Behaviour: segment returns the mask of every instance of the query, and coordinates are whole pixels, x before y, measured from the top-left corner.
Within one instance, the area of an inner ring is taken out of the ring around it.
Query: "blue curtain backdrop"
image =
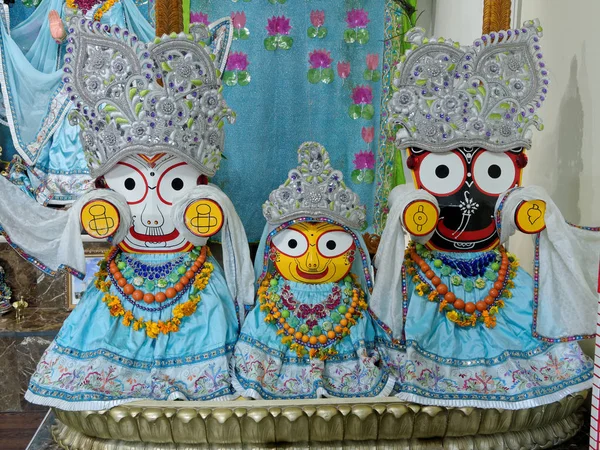
[[[225,16],[232,16],[236,30],[225,78],[224,97],[237,114],[237,123],[227,128],[224,160],[214,180],[232,199],[243,221],[250,241],[258,241],[265,223],[261,207],[271,191],[285,181],[288,171],[297,166],[297,148],[305,141],[318,141],[329,151],[333,167],[342,171],[346,182],[368,207],[369,226],[373,218],[374,179],[377,139],[379,132],[380,85],[383,45],[384,0],[341,1],[321,0],[237,0],[191,0],[191,21],[209,22]]]

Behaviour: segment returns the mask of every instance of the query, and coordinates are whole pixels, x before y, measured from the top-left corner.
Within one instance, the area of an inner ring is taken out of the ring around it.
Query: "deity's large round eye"
[[[292,229],[286,229],[278,233],[273,237],[272,242],[276,249],[287,256],[294,257],[298,257],[304,254],[308,248],[308,239],[301,233]]]
[[[104,176],[107,186],[125,197],[128,204],[137,204],[141,202],[145,199],[148,192],[148,185],[144,174],[137,167],[125,162],[119,162]]]
[[[195,186],[198,178],[198,170],[184,162],[179,163],[167,168],[160,177],[157,184],[157,193],[162,202],[166,204],[171,205],[176,197],[186,191]]]
[[[473,168],[473,178],[476,185],[480,191],[490,195],[498,195],[513,187],[516,182],[516,178],[517,172],[513,160],[505,153],[490,152],[485,150],[480,152],[474,157]]]
[[[464,161],[456,152],[448,152],[446,153],[428,153],[421,161],[418,170],[418,179],[423,188],[435,195],[444,196],[452,194],[459,190],[463,186],[466,179],[466,166]]]
[[[353,238],[349,233],[342,231],[332,231],[324,233],[320,236],[317,242],[317,249],[321,255],[327,258],[333,258],[341,255],[348,251],[353,246],[354,242]]]

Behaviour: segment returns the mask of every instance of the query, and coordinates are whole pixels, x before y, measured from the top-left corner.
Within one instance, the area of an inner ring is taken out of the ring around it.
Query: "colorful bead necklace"
[[[427,251],[421,245],[412,243],[407,250],[405,260],[408,274],[414,275],[413,280],[416,284],[415,289],[418,295],[423,296],[427,295],[430,301],[439,300],[439,311],[445,314],[447,318],[461,327],[474,326],[478,323],[484,323],[486,327],[493,328],[497,322],[495,316],[505,305],[501,297],[508,298],[513,297],[509,289],[515,286],[512,280],[516,275],[518,262],[513,255],[509,255],[502,246],[498,252],[498,261],[492,263],[490,267],[485,271],[485,277],[495,283],[483,300],[476,302],[465,302],[462,298],[457,298],[433,271],[425,259],[433,260],[433,255]],[[470,280],[464,280],[464,290],[468,292],[474,288],[483,289],[486,284],[485,279],[479,278],[474,283]],[[461,277],[456,275],[450,278],[451,284],[457,285],[463,284]],[[435,267],[444,269],[443,263],[439,258],[433,261]],[[442,275],[449,276],[451,272],[441,270]],[[422,250],[423,256],[419,255],[418,250]]]
[[[191,288],[189,300],[174,307],[171,319],[155,322],[150,320],[146,321],[142,317],[136,318],[132,311],[124,308],[119,296],[110,294],[109,291],[115,280],[116,273],[111,275],[107,270],[113,264],[117,248],[113,249],[99,265],[100,269],[96,274],[95,286],[105,294],[102,300],[108,307],[112,317],[122,317],[122,324],[127,327],[132,326],[135,331],[145,330],[148,337],[157,338],[159,334],[167,334],[179,331],[181,320],[185,317],[191,316],[197,309],[197,305],[201,302],[200,292],[207,286],[214,268],[212,264],[204,261],[206,254],[205,246],[195,263],[202,262],[194,273],[194,283],[189,283],[175,296],[171,302],[167,302],[154,309],[147,308],[136,302],[134,298],[124,293],[124,287],[114,284],[119,294],[132,303],[138,308],[149,311],[158,311],[173,305]],[[119,278],[116,283],[123,278]]]
[[[108,0],[104,1],[98,0],[66,0],[66,4],[68,8],[76,10],[79,9],[85,14],[96,6],[96,5],[101,4],[94,14],[94,21],[100,21],[104,14],[112,8],[116,4],[118,0]]]
[[[324,360],[338,353],[333,346],[346,336],[350,334],[350,330],[362,315],[362,311],[367,309],[364,292],[360,287],[354,275],[347,276],[344,280],[344,289],[335,284],[331,292],[322,303],[314,304],[306,304],[296,300],[289,285],[285,282],[281,290],[279,285],[282,278],[279,274],[273,275],[267,274],[258,290],[260,309],[267,312],[265,322],[271,323],[278,328],[277,334],[283,335],[281,342],[297,353],[298,357],[303,357],[308,354],[310,358],[317,358]],[[328,317],[331,319],[319,325],[318,321]]]

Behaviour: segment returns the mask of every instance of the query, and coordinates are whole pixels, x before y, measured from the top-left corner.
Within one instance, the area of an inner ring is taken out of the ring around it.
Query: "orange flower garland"
[[[184,317],[188,317],[194,314],[201,299],[199,292],[205,289],[208,284],[214,268],[213,264],[209,262],[204,262],[206,255],[206,247],[203,247],[201,254],[195,264],[202,258],[202,262],[198,268],[203,267],[200,271],[195,274],[192,293],[189,300],[183,303],[176,305],[173,309],[172,316],[169,320],[155,322],[150,320],[144,321],[143,317],[136,318],[131,310],[126,310],[118,296],[109,293],[111,282],[106,280],[108,273],[106,269],[108,264],[107,260],[112,251],[108,253],[104,260],[100,264],[100,269],[96,274],[95,287],[105,293],[102,300],[107,306],[112,317],[122,317],[121,324],[127,327],[132,326],[135,331],[145,330],[148,337],[155,339],[161,334],[167,334],[179,331],[180,324]]]
[[[415,289],[418,295],[424,297],[426,294],[429,301],[439,300],[439,311],[446,314],[447,319],[462,327],[476,326],[477,322],[481,322],[488,328],[493,328],[496,324],[495,316],[501,308],[504,308],[505,304],[503,300],[499,298],[501,295],[510,298],[512,294],[509,289],[515,286],[512,280],[516,275],[518,263],[515,259],[512,264],[504,247],[500,247],[499,251],[501,256],[497,279],[485,298],[475,303],[471,302],[466,302],[462,299],[455,296],[436,274],[429,265],[416,251],[416,247],[413,243],[407,250],[405,263],[407,267],[407,273],[413,275],[413,280],[416,284]],[[422,274],[432,284],[433,290],[418,273],[419,269]]]

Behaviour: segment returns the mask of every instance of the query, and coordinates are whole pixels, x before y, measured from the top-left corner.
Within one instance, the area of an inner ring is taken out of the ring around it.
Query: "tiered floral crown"
[[[484,35],[469,47],[462,47],[450,40],[425,38],[423,29],[416,28],[406,33],[406,39],[414,45],[399,62],[393,80],[394,93],[387,105],[391,123],[401,126],[396,137],[397,145],[404,148],[415,147],[434,152],[443,152],[460,147],[482,147],[488,150],[499,152],[522,147],[531,148],[531,125],[542,130],[541,119],[535,114],[547,94],[548,73],[543,62],[539,42],[542,32],[539,21],[526,21],[522,28]]]
[[[346,187],[341,172],[332,168],[329,155],[323,146],[315,142],[304,142],[298,150],[298,167],[290,171],[286,182],[271,193],[267,202],[263,203],[263,215],[270,224],[277,224],[301,217],[328,218],[351,228],[360,230],[364,227],[366,219],[366,211],[357,194]]]
[[[69,26],[69,37],[63,77],[65,87],[78,109],[71,119],[82,127],[80,134],[89,167],[93,177],[101,176],[127,155],[138,153],[149,155],[164,153],[175,154],[209,177],[214,175],[219,166],[224,143],[223,118],[233,121],[233,112],[227,107],[221,93],[220,73],[216,66],[215,57],[206,47],[204,40],[209,39],[209,30],[202,25],[192,26],[189,36],[184,34],[164,36],[147,45],[129,31],[74,17]],[[215,52],[222,58],[226,58],[221,45]],[[224,27],[230,23],[220,22]]]

